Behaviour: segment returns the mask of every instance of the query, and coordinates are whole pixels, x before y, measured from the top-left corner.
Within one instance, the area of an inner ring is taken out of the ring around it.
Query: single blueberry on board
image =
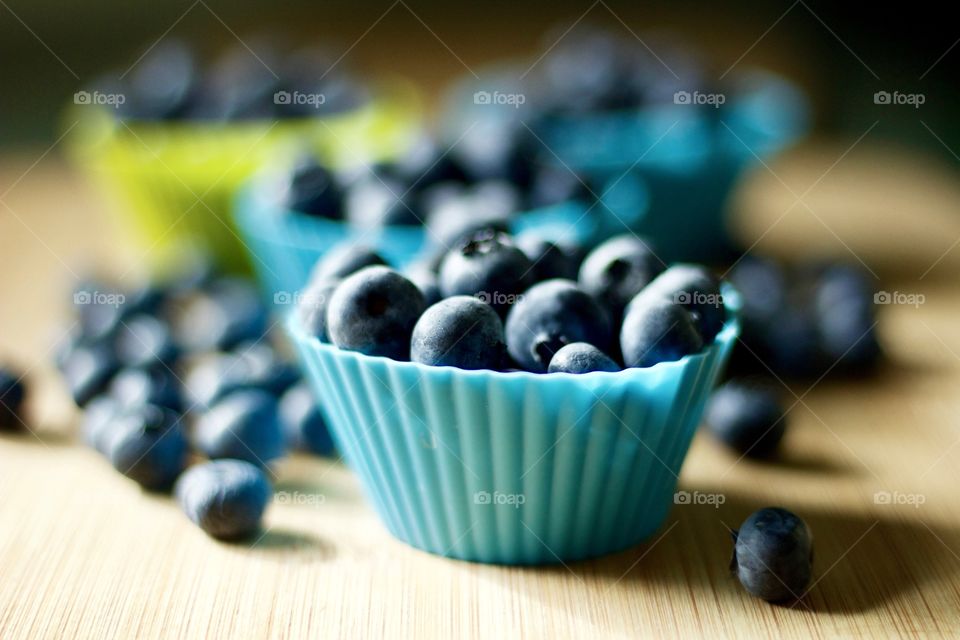
[[[440,301],[427,309],[414,327],[411,340],[411,361],[434,366],[450,366],[465,369],[499,369],[504,363],[506,351],[503,323],[491,306],[471,296],[454,296]]]
[[[21,417],[26,393],[26,389],[22,377],[8,368],[0,366],[0,431],[8,430],[13,431],[22,429]]]
[[[678,360],[687,355],[698,353],[703,347],[704,341],[693,315],[682,306],[669,300],[654,296],[647,296],[642,293],[636,296],[626,309],[620,335],[621,349],[625,365],[629,367],[649,367],[661,362]]]
[[[590,343],[579,342],[569,344],[559,349],[550,361],[548,368],[548,373],[556,373],[560,372],[580,374],[598,371],[614,372],[622,370],[620,366],[611,358]]]
[[[705,421],[712,435],[738,452],[753,457],[765,457],[774,453],[783,437],[787,424],[784,407],[780,396],[770,385],[748,380],[735,380],[728,381],[714,392],[707,405]]]
[[[155,405],[146,405],[117,415],[106,433],[105,446],[106,455],[115,469],[147,489],[153,491],[164,491],[170,488],[186,464],[188,444],[182,433],[177,415],[169,410]]]
[[[615,315],[619,316],[630,300],[652,281],[663,269],[663,265],[646,242],[632,235],[622,235],[611,238],[594,248],[584,259],[580,266],[578,280],[581,287],[602,303],[608,306]]]
[[[334,451],[334,444],[319,405],[311,390],[304,382],[290,388],[280,399],[280,411],[289,447],[318,455],[328,455]]]
[[[196,427],[196,445],[203,454],[212,459],[233,458],[264,466],[285,454],[285,440],[276,398],[267,392],[259,390],[243,390],[230,394],[218,402],[199,418]]]
[[[445,297],[460,295],[477,296],[492,306],[503,316],[519,294],[524,292],[533,281],[533,265],[529,258],[516,246],[508,235],[490,230],[484,230],[474,234],[447,253],[442,262],[439,274],[440,289]]]
[[[260,530],[263,515],[272,497],[273,490],[264,472],[256,466],[241,460],[225,459],[202,463],[187,469],[176,483],[175,492],[177,500],[187,517],[211,537],[224,540],[235,540],[253,535]]]
[[[797,600],[803,596],[811,578],[813,558],[812,535],[805,522],[790,511],[780,508],[764,508],[750,515],[735,535],[734,554],[730,565],[742,584],[750,594],[770,602],[783,602]]]
[[[334,291],[327,309],[327,332],[333,344],[340,348],[369,355],[389,357],[398,360],[409,359],[410,337],[414,326],[425,308],[424,296],[414,284],[397,272],[385,266],[369,266],[344,279]]]
[[[509,312],[505,326],[509,354],[519,366],[529,371],[540,373],[546,372],[553,357],[564,346],[572,343],[587,342],[604,351],[611,345],[613,329],[607,312],[596,300],[570,280],[552,279],[535,285],[525,292]]]

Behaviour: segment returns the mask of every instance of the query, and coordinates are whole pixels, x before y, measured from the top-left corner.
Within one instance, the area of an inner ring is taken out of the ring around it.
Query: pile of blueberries
[[[119,118],[141,121],[222,121],[309,117],[335,114],[355,108],[369,100],[369,90],[336,63],[336,57],[322,50],[306,48],[291,54],[268,38],[250,39],[254,53],[245,45],[227,50],[209,64],[203,65],[196,51],[182,41],[166,37],[134,64],[128,73],[111,73],[97,79],[82,100],[104,102],[115,107]]]
[[[164,492],[174,489],[187,515],[210,534],[220,538],[239,538],[255,532],[272,493],[264,471],[291,447],[319,454],[331,453],[332,445],[322,415],[294,365],[270,342],[268,312],[251,283],[238,277],[218,275],[202,267],[168,284],[151,284],[124,291],[98,281],[83,282],[74,292],[75,330],[59,349],[56,362],[74,402],[84,410],[82,432],[85,442],[106,457],[117,470],[150,491]],[[203,457],[211,461],[188,467],[193,459]]]

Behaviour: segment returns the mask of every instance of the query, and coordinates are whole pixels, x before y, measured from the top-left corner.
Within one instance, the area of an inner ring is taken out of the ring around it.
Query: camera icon
[[[274,294],[274,304],[279,305],[287,305],[291,303],[292,297],[290,293],[285,291],[279,291]]]
[[[674,494],[674,504],[681,505],[689,505],[692,501],[692,497],[690,493],[686,491],[681,490]]]
[[[474,494],[474,503],[480,505],[487,505],[491,504],[492,500],[490,492],[485,491],[479,491]]]
[[[274,103],[278,105],[289,105],[292,101],[292,97],[290,93],[286,91],[277,91],[274,95]]]
[[[91,94],[87,91],[79,91],[74,94],[74,103],[78,105],[88,105],[92,103],[92,98]]]
[[[74,297],[73,300],[75,305],[87,305],[91,304],[92,300],[92,294],[88,291],[79,291],[74,293]]]
[[[887,505],[891,504],[892,500],[892,493],[885,491],[881,491],[874,494],[874,503],[880,505]]]
[[[884,91],[879,91],[874,94],[874,104],[891,104],[892,98],[890,92]]]
[[[474,103],[478,105],[488,105],[492,103],[492,97],[490,92],[481,90],[474,93],[473,98]]]
[[[675,296],[675,303],[682,305],[690,304],[693,302],[691,294],[688,292],[678,292]]]
[[[884,291],[879,291],[874,294],[874,303],[880,305],[884,305],[892,303],[892,297],[891,293]]]
[[[689,104],[693,101],[690,92],[684,91],[678,91],[674,93],[673,99],[675,104]]]

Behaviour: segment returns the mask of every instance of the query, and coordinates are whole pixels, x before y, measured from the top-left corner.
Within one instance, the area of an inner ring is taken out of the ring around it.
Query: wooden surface
[[[926,296],[921,306],[893,305],[880,308],[880,331],[891,361],[875,379],[793,386],[785,460],[776,464],[739,461],[700,433],[682,470],[681,490],[721,495],[722,505],[677,505],[654,540],[633,550],[602,560],[543,569],[479,566],[429,556],[392,541],[366,504],[352,475],[340,464],[304,458],[288,460],[278,470],[279,497],[268,513],[266,534],[251,546],[218,544],[190,525],[168,499],[147,496],[76,442],[74,418],[46,362],[55,336],[65,325],[65,295],[75,274],[94,263],[121,274],[136,270],[137,258],[114,240],[94,196],[50,154],[33,167],[42,150],[0,160],[0,355],[28,369],[36,390],[30,421],[34,434],[0,437],[0,638],[101,637],[225,638],[230,637],[708,637],[955,636],[960,633],[960,348],[958,271],[960,267],[960,189],[950,168],[877,145],[869,138],[850,148],[853,141],[813,142],[751,178],[737,201],[740,230],[763,251],[788,255],[815,252],[864,261],[880,278],[881,289]],[[816,583],[797,606],[779,608],[748,597],[728,572],[730,534],[754,508],[783,504],[805,517],[815,534]],[[878,491],[922,504],[876,504]]]

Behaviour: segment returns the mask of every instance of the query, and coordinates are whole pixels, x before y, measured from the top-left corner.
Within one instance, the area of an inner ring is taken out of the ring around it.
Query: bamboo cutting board
[[[883,306],[880,332],[891,361],[875,379],[792,385],[787,393],[791,425],[781,463],[741,462],[700,433],[683,468],[680,485],[693,499],[674,507],[657,536],[638,548],[600,560],[541,569],[482,566],[432,557],[391,540],[365,501],[352,474],[339,463],[295,456],[277,469],[277,499],[268,511],[266,533],[252,545],[220,545],[192,526],[168,499],[147,496],[76,441],[73,415],[46,362],[57,330],[66,326],[66,294],[74,274],[91,262],[121,273],[139,267],[132,252],[116,245],[93,194],[50,156],[30,168],[43,151],[0,159],[0,256],[0,355],[29,369],[35,389],[30,435],[0,437],[0,638],[473,637],[712,637],[957,636],[960,632],[960,333],[959,184],[944,168],[928,161],[865,142],[851,147],[851,142],[813,142],[749,179],[736,203],[739,230],[761,251],[793,256],[811,252],[862,261],[876,272],[885,291],[921,295],[923,304]],[[816,584],[805,599],[791,608],[772,606],[748,597],[728,571],[730,534],[755,508],[782,504],[804,517],[814,532]]]

